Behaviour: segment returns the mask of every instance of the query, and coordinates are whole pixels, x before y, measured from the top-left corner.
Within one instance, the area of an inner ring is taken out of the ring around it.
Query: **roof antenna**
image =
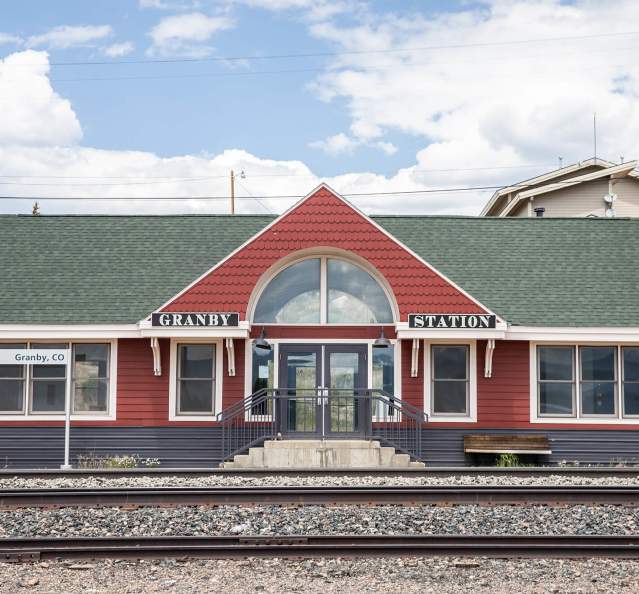
[[[558,167],[560,170],[563,166],[563,157],[559,156],[558,159]]]
[[[624,156],[622,155],[620,155],[619,160],[620,158],[620,163],[623,164],[624,162]]]
[[[597,131],[596,116],[596,112],[594,112],[593,115],[593,133],[594,155],[594,162],[596,165],[597,161]]]

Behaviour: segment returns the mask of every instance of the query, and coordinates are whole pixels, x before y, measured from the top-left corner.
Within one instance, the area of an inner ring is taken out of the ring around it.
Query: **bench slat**
[[[546,435],[519,435],[484,434],[480,435],[464,435],[464,451],[467,453],[496,453],[531,454],[552,454],[549,440]]]

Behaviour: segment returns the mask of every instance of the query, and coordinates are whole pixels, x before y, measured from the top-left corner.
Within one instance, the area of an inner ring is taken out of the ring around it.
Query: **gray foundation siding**
[[[75,466],[78,454],[113,455],[136,454],[143,458],[160,458],[162,468],[181,467],[217,467],[221,458],[221,429],[216,427],[76,427],[71,431],[71,461]],[[577,461],[581,464],[608,464],[614,461],[623,461],[627,463],[639,463],[639,431],[627,430],[536,430],[527,432],[549,435],[553,455],[540,457],[539,461],[545,464],[555,464],[565,460],[569,462]],[[56,468],[62,463],[64,433],[62,427],[0,427],[0,468]],[[518,434],[526,432],[521,430],[423,429],[423,438],[426,464],[430,466],[461,466],[473,464],[473,458],[463,454],[463,435],[468,434]]]

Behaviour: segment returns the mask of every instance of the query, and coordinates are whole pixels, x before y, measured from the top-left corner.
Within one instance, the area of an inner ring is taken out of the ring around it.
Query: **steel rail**
[[[639,506],[639,486],[600,486],[596,487],[564,486],[371,486],[338,487],[330,486],[287,486],[283,487],[179,487],[123,488],[35,489],[0,490],[0,509],[68,507],[215,506],[229,505],[240,506],[272,505],[287,506],[318,505],[400,505],[406,506],[429,505],[602,505]]]
[[[505,558],[536,557],[592,558],[597,557],[639,558],[639,536],[616,536],[594,535],[579,536],[553,535],[518,536],[508,535],[475,536],[463,535],[293,535],[279,536],[97,537],[31,538],[0,538],[0,561],[11,562],[58,559],[141,559],[174,557],[185,558],[309,557],[404,556],[475,556]]]
[[[479,476],[511,476],[539,477],[551,475],[600,477],[619,476],[639,477],[639,465],[614,467],[608,466],[577,466],[505,467],[458,467],[394,468],[295,469],[289,468],[253,469],[205,468],[124,468],[102,469],[78,469],[62,470],[55,468],[33,469],[0,469],[0,478],[44,478],[146,476],[152,477],[163,476],[246,476],[255,477],[279,475],[292,476],[346,476],[350,475],[391,476],[427,476],[437,477],[466,475]]]

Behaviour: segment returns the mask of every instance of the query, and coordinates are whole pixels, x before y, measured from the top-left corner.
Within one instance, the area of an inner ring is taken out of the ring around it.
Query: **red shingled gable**
[[[165,306],[161,311],[227,311],[240,312],[240,319],[245,319],[249,299],[261,275],[280,259],[298,250],[320,247],[333,247],[351,252],[366,260],[384,276],[393,291],[399,307],[401,320],[406,321],[409,313],[487,313],[483,308],[374,225],[371,221],[326,187],[322,186],[279,219],[271,226],[256,236],[246,245]]]

